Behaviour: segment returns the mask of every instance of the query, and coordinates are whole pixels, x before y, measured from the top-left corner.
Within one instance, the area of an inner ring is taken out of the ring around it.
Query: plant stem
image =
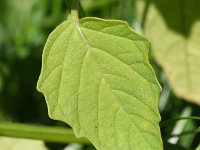
[[[79,1],[77,0],[71,0],[71,15],[72,17],[70,18],[78,18],[79,14],[78,16],[78,11]]]
[[[86,144],[90,144],[91,143],[87,140],[83,138],[77,138],[75,137],[72,129],[69,129],[61,127],[56,127],[40,126],[23,124],[15,123],[0,123],[0,136],[14,137],[23,138],[35,139],[42,140],[50,142],[67,143],[75,142],[78,143]]]

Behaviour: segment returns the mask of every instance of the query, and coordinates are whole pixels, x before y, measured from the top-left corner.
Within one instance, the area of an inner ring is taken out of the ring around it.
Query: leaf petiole
[[[79,17],[78,12],[78,8],[79,4],[78,0],[71,0],[71,19],[74,20],[79,18],[78,15]]]

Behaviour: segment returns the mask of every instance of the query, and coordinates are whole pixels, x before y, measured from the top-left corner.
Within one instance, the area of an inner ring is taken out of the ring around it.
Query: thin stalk
[[[74,18],[78,19],[79,15],[78,14],[79,0],[71,0],[71,18],[73,19]]]
[[[50,142],[65,143],[72,143],[72,142],[85,144],[89,144],[91,143],[87,140],[83,138],[76,138],[74,134],[72,129],[60,127],[52,127],[37,125],[31,125],[16,123],[0,123],[0,136],[14,137],[21,138],[35,139],[42,140]]]
[[[200,120],[200,117],[196,116],[192,116],[190,117],[185,117],[175,118],[164,121],[161,122],[160,125],[161,128],[173,123],[180,120],[185,120],[189,119],[196,120]]]

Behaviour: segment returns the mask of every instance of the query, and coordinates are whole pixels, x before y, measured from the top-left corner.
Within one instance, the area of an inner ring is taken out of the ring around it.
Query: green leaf
[[[143,0],[138,0],[138,15],[142,23],[143,21],[145,35],[150,38],[155,56],[156,60],[162,67],[167,75],[170,84],[172,88],[176,95],[189,101],[195,103],[200,104],[200,68],[199,70],[200,62],[200,36],[199,38],[200,30],[200,15],[199,11],[200,5],[200,0],[187,1],[189,0],[162,0],[164,1],[156,0],[147,1]]]
[[[137,34],[123,21],[110,20],[106,20],[95,18],[85,18],[78,20],[72,17],[72,19],[64,22],[55,29],[50,35],[44,48],[42,68],[37,87],[44,95],[48,106],[49,116],[54,119],[64,121],[72,127],[77,137],[85,137],[91,141],[97,149],[108,150],[112,149],[157,150],[162,150],[162,142],[160,134],[159,124],[160,118],[157,105],[159,94],[161,89],[157,81],[154,73],[148,61],[148,56],[149,42],[143,37]]]

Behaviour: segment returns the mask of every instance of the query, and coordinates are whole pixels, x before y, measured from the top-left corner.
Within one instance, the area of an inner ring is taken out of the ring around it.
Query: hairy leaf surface
[[[138,0],[139,14],[144,14],[139,16],[139,18],[143,18],[143,22],[145,35],[149,37],[152,43],[153,50],[157,61],[163,68],[166,73],[169,80],[170,84],[176,95],[189,101],[195,103],[200,104],[200,52],[200,15],[199,11],[200,5],[200,0],[194,0],[191,1],[187,0],[162,0],[164,1],[156,0]]]
[[[148,61],[148,56],[149,42],[143,37],[137,34],[123,21],[110,20],[104,20],[96,18],[84,18],[78,21],[76,18],[61,23],[50,35],[44,49],[41,75],[40,76],[37,87],[45,96],[48,107],[49,114],[51,118],[64,121],[72,127],[77,137],[85,137],[91,141],[97,149],[106,150],[116,149],[153,150],[162,150],[162,144],[159,126],[160,117],[157,104],[160,91],[161,90],[153,71]]]

